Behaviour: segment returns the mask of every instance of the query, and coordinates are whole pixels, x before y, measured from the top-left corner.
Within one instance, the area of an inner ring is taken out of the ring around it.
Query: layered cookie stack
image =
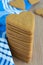
[[[6,24],[7,28],[6,26],[7,30],[7,35],[10,47],[12,51],[13,55],[22,60],[28,62],[32,56],[33,40],[34,38],[34,31],[35,19],[34,14],[30,12],[24,12],[20,14],[14,14],[7,16],[7,20],[6,18],[7,22],[7,26]]]

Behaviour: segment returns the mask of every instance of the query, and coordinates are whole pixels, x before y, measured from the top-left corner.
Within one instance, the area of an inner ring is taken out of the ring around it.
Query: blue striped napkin
[[[12,55],[10,49],[8,45],[8,42],[6,38],[6,16],[8,16],[10,14],[18,14],[22,12],[30,9],[32,5],[27,1],[29,0],[24,0],[25,4],[25,9],[27,10],[21,10],[14,7],[11,7],[9,4],[9,2],[12,0],[0,0],[0,65],[15,65],[13,61]]]
[[[3,38],[0,38],[0,65],[14,65],[14,63],[12,57],[8,44],[7,40]]]
[[[0,65],[15,65],[13,61],[12,55],[9,47],[8,44],[6,37],[6,16],[8,16],[8,14],[12,14],[13,13],[14,15],[15,12],[14,11],[10,11],[10,10],[11,9],[7,8],[8,6],[7,5],[7,3],[10,1],[6,0],[0,0]],[[13,9],[11,6],[10,8]],[[7,6],[7,7],[6,7],[4,6]],[[9,6],[10,6],[10,5],[9,4]]]

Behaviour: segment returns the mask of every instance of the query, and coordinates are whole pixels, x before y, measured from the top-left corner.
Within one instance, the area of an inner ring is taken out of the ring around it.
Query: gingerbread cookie
[[[30,4],[34,5],[35,4],[39,2],[39,0],[29,0]]]
[[[10,5],[16,7],[16,8],[25,9],[25,7],[24,0],[14,0],[10,2]]]
[[[37,9],[33,12],[36,12],[34,13],[43,17],[43,8],[38,8],[40,9]]]

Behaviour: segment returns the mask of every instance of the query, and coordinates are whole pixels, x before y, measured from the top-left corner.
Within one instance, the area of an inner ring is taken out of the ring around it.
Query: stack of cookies
[[[13,55],[18,58],[24,61],[28,62],[32,56],[33,40],[34,40],[34,31],[35,21],[35,17],[33,13],[29,12],[23,12],[19,14],[12,14],[8,16],[7,17],[6,21],[7,21],[6,25],[7,24],[6,26],[7,30],[7,35],[10,47]]]

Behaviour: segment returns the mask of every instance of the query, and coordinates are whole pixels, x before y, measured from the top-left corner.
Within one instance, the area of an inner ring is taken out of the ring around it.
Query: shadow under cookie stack
[[[7,31],[7,35],[9,43],[13,56],[14,56],[26,62],[27,62],[31,59],[32,55],[33,42],[34,38],[34,31],[35,19],[34,14],[30,12],[23,12],[19,14],[14,14],[7,16],[7,20],[6,18],[7,22],[6,24],[8,25],[6,25]]]

